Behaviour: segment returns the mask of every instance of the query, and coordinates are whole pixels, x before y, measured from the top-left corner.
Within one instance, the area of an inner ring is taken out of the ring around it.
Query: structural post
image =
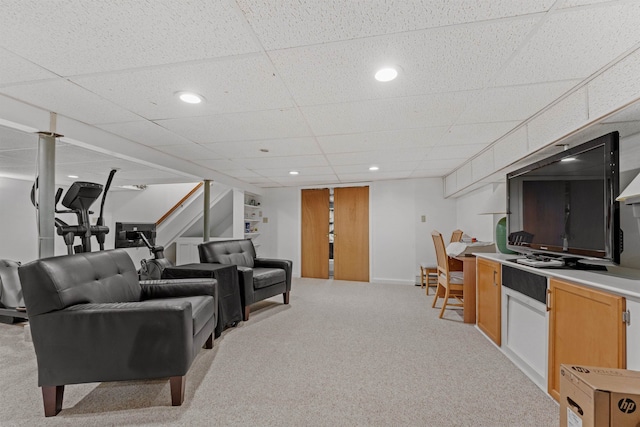
[[[210,186],[211,180],[204,180],[204,200],[203,223],[203,241],[205,242],[209,241],[210,229]]]
[[[54,256],[55,216],[55,144],[57,135],[52,132],[40,132],[38,146],[38,189],[37,193],[38,235],[38,258],[44,258]]]

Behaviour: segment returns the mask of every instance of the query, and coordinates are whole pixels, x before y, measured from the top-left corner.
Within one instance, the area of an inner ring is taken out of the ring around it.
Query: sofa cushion
[[[281,283],[286,281],[286,275],[285,270],[277,268],[267,268],[259,267],[253,269],[253,283],[254,289],[258,289],[268,287],[276,284]]]

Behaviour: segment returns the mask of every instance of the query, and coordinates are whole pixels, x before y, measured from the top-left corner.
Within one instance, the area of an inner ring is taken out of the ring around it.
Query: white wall
[[[1,233],[0,258],[23,262],[23,263],[37,258],[38,252],[38,241],[36,216],[35,209],[30,200],[30,194],[32,182],[4,178],[0,178],[0,227]]]
[[[443,187],[441,178],[423,179],[388,181],[378,181],[370,184],[370,240],[371,244],[370,265],[372,282],[415,283],[419,270],[419,263],[423,261],[435,264],[435,255],[430,234],[434,228],[448,236],[456,227],[455,200],[444,200],[443,195]],[[300,213],[301,209],[300,188],[281,188],[266,190],[263,197],[264,215],[270,220],[261,238],[265,256],[291,259],[294,264],[294,274],[300,276]],[[420,222],[421,215],[426,215],[426,223]]]
[[[106,223],[110,228],[110,232],[107,236],[104,248],[113,249],[115,240],[115,222],[155,222],[160,218],[199,183],[182,183],[180,184],[149,185],[143,191],[110,191],[106,198],[104,218]],[[127,249],[136,266],[140,265],[140,260],[150,258],[150,251],[146,248],[131,248]],[[99,203],[95,210],[95,218],[99,213]],[[95,238],[91,243],[94,244]]]
[[[474,237],[481,241],[495,242],[495,224],[493,215],[480,215],[479,212],[482,212],[488,200],[493,192],[493,184],[489,184],[456,199],[456,218],[457,227],[470,237]]]

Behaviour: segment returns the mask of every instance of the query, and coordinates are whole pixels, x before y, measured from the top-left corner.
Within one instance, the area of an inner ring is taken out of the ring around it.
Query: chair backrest
[[[20,266],[18,270],[28,315],[33,316],[63,309],[73,305],[85,303],[131,302],[140,301],[142,292],[138,279],[137,271],[128,253],[123,248],[105,251],[80,253],[36,260]]]
[[[440,232],[434,230],[431,234],[434,244],[437,260],[438,276],[439,278],[443,273],[447,279],[449,276],[449,271],[448,256],[447,256],[443,238]]]
[[[460,242],[462,238],[463,232],[462,230],[458,229],[456,230],[454,230],[451,236],[451,238],[450,243],[455,242]]]
[[[202,243],[198,245],[199,256],[201,263],[215,263],[235,265],[253,268],[256,255],[254,245],[250,239],[242,240],[211,241]]]

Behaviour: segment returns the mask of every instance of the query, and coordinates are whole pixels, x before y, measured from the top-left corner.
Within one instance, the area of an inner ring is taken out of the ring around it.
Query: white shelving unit
[[[260,236],[260,225],[262,222],[262,208],[260,204],[261,202],[258,196],[249,193],[245,193],[244,208],[244,237],[247,238],[252,239],[257,251],[259,244],[254,240]]]

